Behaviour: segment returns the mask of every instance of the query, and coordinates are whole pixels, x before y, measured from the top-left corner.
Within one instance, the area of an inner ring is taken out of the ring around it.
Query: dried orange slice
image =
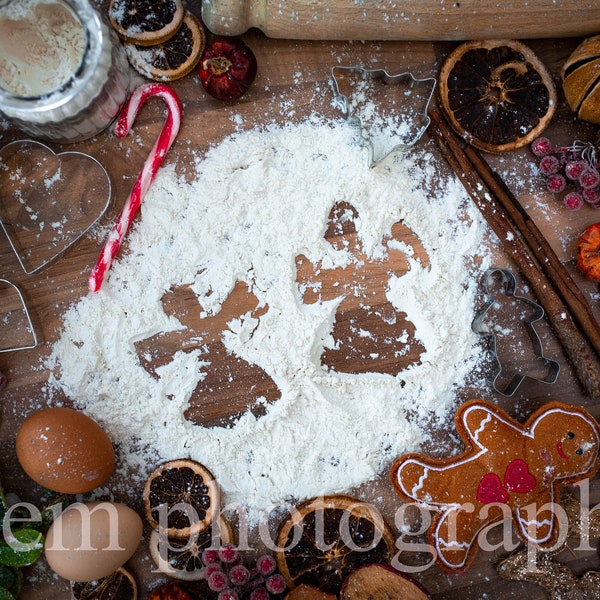
[[[133,575],[123,568],[120,568],[109,576],[90,582],[71,582],[71,589],[73,600],[137,600],[137,585]]]
[[[589,226],[579,237],[577,243],[577,266],[580,272],[595,281],[600,281],[600,223],[596,223]]]
[[[431,596],[426,591],[418,582],[407,575],[397,571],[387,564],[375,564],[364,565],[351,572],[344,582],[340,596],[341,600],[384,600],[395,598],[406,600],[431,600]]]
[[[219,510],[219,491],[217,483],[213,475],[204,465],[190,459],[179,459],[162,464],[151,474],[145,484],[143,496],[146,516],[151,526],[170,538],[190,538],[201,533],[209,527]]]
[[[158,570],[174,578],[186,581],[196,581],[205,578],[205,566],[202,560],[202,554],[203,550],[210,547],[218,542],[222,544],[233,542],[233,535],[230,527],[223,517],[219,517],[213,524],[218,524],[218,528],[210,527],[200,534],[189,539],[169,538],[156,529],[152,531],[149,546],[151,556]]]
[[[117,33],[123,40],[141,45],[151,45],[160,43],[172,37],[180,26],[184,18],[185,12],[182,0],[111,0],[108,12],[110,22]]]
[[[565,62],[561,72],[565,97],[572,111],[576,113],[579,118],[594,123],[600,123],[600,34],[586,39],[579,45],[575,49]]]
[[[350,572],[360,565],[376,562],[381,563],[389,562],[394,548],[394,535],[375,507],[348,496],[334,495],[310,499],[297,507],[281,525],[278,532],[276,558],[279,570],[291,587],[305,584],[326,592],[336,594],[340,591],[343,581]]]
[[[485,40],[467,42],[457,47],[447,58],[441,68],[439,79],[439,92],[441,106],[452,128],[470,144],[488,152],[507,152],[529,144],[546,128],[554,114],[557,102],[556,90],[552,77],[544,65],[528,46],[516,40]]]
[[[190,73],[198,63],[206,43],[205,32],[199,20],[191,12],[186,12],[183,22],[175,34],[164,42],[154,45],[125,44],[125,50],[131,66],[144,77],[157,81],[170,81],[178,79]]]

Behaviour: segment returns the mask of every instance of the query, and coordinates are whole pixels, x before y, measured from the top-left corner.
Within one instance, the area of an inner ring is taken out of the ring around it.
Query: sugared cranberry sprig
[[[539,158],[538,165],[540,172],[545,179],[547,189],[551,192],[557,194],[563,194],[562,199],[564,206],[569,210],[578,210],[586,203],[596,208],[600,208],[600,175],[597,154],[598,148],[592,144],[576,140],[570,147],[553,147],[549,139],[544,137],[539,137],[531,145],[532,152]],[[575,188],[567,191],[567,186]]]
[[[287,587],[285,580],[276,570],[276,561],[271,555],[263,555],[258,558],[253,567],[249,568],[243,564],[241,555],[237,548],[230,544],[225,544],[218,549],[205,549],[202,555],[202,560],[205,566],[205,575],[207,584],[212,591],[218,593],[217,600],[268,600],[282,597]]]

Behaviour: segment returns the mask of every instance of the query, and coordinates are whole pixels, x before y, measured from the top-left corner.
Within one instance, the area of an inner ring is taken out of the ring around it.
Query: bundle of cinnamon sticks
[[[549,322],[557,336],[585,392],[594,400],[600,400],[600,327],[585,297],[534,222],[497,173],[493,171],[477,150],[458,137],[438,110],[432,110],[430,130],[441,151],[508,254],[526,279],[546,313]]]

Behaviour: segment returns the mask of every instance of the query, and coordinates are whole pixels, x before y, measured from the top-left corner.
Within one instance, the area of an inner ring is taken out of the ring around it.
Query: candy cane
[[[159,96],[166,102],[168,110],[166,121],[160,134],[148,156],[112,231],[109,235],[102,252],[88,280],[90,290],[94,292],[99,290],[126,233],[131,225],[144,197],[156,175],[159,168],[178,133],[181,121],[182,107],[180,100],[175,92],[169,87],[163,84],[151,83],[139,87],[132,93],[121,113],[114,128],[116,135],[124,138],[130,130],[142,105],[152,96]]]

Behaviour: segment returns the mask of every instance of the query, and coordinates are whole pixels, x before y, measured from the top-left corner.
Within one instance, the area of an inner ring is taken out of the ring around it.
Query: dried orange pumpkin
[[[600,34],[585,40],[576,48],[563,65],[562,72],[563,89],[569,106],[577,115],[580,119],[595,123],[600,123]]]
[[[577,243],[577,267],[586,276],[596,281],[600,281],[600,223],[595,223],[587,228],[580,236]]]
[[[529,47],[516,40],[484,40],[467,42],[460,45],[448,56],[441,68],[439,79],[439,90],[441,106],[452,128],[469,143],[485,151],[497,153],[511,151],[530,143],[541,134],[552,118],[556,108],[557,96],[552,77],[546,68]]]

